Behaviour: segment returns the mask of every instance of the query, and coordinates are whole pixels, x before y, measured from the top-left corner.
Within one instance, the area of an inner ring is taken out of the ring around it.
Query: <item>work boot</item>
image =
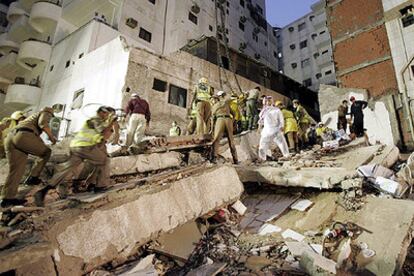
[[[24,205],[27,201],[24,199],[3,199],[1,202],[0,206],[3,208],[5,208],[18,205]]]
[[[47,194],[49,190],[50,190],[54,187],[49,186],[45,186],[45,187],[35,193],[34,196],[35,205],[39,207],[44,207],[44,201]]]
[[[38,177],[29,176],[25,181],[24,184],[29,185],[38,185],[42,183],[42,180]]]

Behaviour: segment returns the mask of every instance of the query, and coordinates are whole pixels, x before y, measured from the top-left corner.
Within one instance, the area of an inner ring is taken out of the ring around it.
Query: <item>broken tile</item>
[[[243,216],[246,212],[247,211],[247,207],[239,200],[237,201],[232,205],[230,206],[238,213]]]
[[[306,238],[304,236],[290,229],[286,229],[282,234],[282,236],[284,239],[288,239],[288,238],[301,242]]]
[[[268,234],[281,232],[283,230],[279,227],[271,224],[267,224],[267,223],[263,225],[262,226],[257,233],[260,235],[266,235]]]
[[[291,209],[297,210],[303,212],[309,209],[313,204],[313,202],[307,199],[303,199],[305,200],[300,200],[294,203],[291,207]]]

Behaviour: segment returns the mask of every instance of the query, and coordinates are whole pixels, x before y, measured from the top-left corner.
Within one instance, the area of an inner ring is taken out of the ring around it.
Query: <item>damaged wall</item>
[[[125,89],[130,87],[130,92],[137,92],[145,98],[149,103],[153,117],[151,124],[151,131],[162,134],[167,134],[172,121],[176,120],[182,129],[186,130],[186,117],[191,104],[193,87],[201,77],[207,77],[211,85],[218,91],[220,86],[218,67],[214,64],[194,56],[186,52],[182,51],[177,52],[165,57],[158,56],[150,53],[144,50],[136,49],[132,49],[131,52],[126,80]],[[251,89],[259,85],[258,84],[238,75],[238,80],[243,91]],[[227,91],[233,90],[238,91],[237,85],[233,74],[226,70],[230,85],[224,85],[224,89]],[[275,98],[286,102],[288,98],[274,91],[261,86],[262,92]],[[182,88],[181,96],[178,101],[182,103],[182,107],[173,103],[174,93],[170,90],[174,87],[178,87]],[[166,82],[165,87],[160,91],[154,89],[154,78]],[[124,103],[129,99],[130,93],[124,92]],[[225,80],[224,74],[222,71],[222,79]]]
[[[337,109],[343,100],[348,100],[352,95],[358,100],[365,100],[369,102],[368,106],[364,111],[364,126],[367,130],[368,137],[371,143],[379,142],[390,145],[397,145],[401,143],[401,139],[399,134],[397,118],[394,109],[392,96],[384,96],[376,100],[369,100],[368,91],[364,89],[346,88],[338,88],[334,86],[325,85],[321,85],[319,96],[320,107],[322,122],[326,122],[329,128],[337,129],[337,123],[338,113]]]

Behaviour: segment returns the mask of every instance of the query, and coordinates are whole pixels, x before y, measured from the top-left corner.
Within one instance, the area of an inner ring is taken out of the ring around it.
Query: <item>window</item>
[[[218,36],[219,40],[223,40],[223,38],[222,34],[219,33]]]
[[[328,71],[327,72],[326,70],[325,75],[329,75],[333,73],[332,72],[331,70]]]
[[[197,25],[198,24],[198,20],[197,15],[196,17],[193,13],[189,12],[188,19],[192,22]]]
[[[326,50],[322,52],[322,55],[326,54],[330,51],[328,50]]]
[[[266,42],[265,40],[264,45],[267,46],[267,41]]]
[[[226,12],[228,16],[229,14],[229,9],[226,9]]]
[[[297,63],[292,63],[291,66],[293,69],[297,68]]]
[[[254,39],[257,43],[258,41],[258,35],[257,34],[253,32],[252,35],[253,41]]]
[[[167,82],[154,78],[153,85],[152,89],[160,92],[165,92],[167,88]]]
[[[152,38],[152,34],[143,28],[141,26],[139,34],[139,38],[140,38],[150,43],[151,43]]]
[[[133,29],[137,27],[138,23],[138,21],[133,18],[128,18],[126,21],[126,25]]]
[[[81,59],[84,55],[84,53],[80,53],[82,54],[79,54],[78,58]]]
[[[149,2],[155,5],[155,0],[148,0]]]
[[[70,105],[71,110],[73,110],[80,109],[83,105],[84,94],[85,90],[84,89],[80,89],[80,90],[75,91],[73,98],[73,100],[71,106]]]
[[[316,33],[315,33],[311,35],[311,37],[314,41],[316,39],[317,35]]]
[[[70,60],[68,60],[67,62],[66,60],[65,68],[68,68],[70,65]]]
[[[227,57],[223,56],[221,56],[221,60],[223,67],[223,68],[228,69],[229,69],[229,64],[230,66],[229,62],[229,59]]]
[[[305,22],[298,25],[298,30],[299,32],[305,29],[306,29],[306,23]]]
[[[312,20],[316,17],[313,15],[312,14],[309,18],[310,21],[314,21]]]
[[[314,53],[313,56],[316,60],[320,55],[319,53]]]
[[[303,81],[303,86],[308,87],[312,86],[312,79],[310,78],[308,79],[307,79]]]
[[[274,58],[277,58],[278,57],[277,52],[274,51],[273,54]]]
[[[412,65],[411,68],[412,73],[414,76],[414,65]]]
[[[53,71],[54,67],[54,65],[51,65],[49,70],[50,72]]]
[[[305,41],[300,42],[300,49],[306,48],[307,46],[307,40],[303,40]]]
[[[288,28],[289,32],[293,32],[294,31],[294,27],[290,27]]]
[[[227,0],[226,6],[227,5],[228,8],[230,6],[230,4]]]
[[[296,48],[295,44],[292,44],[288,47],[290,47],[290,49],[294,50]]]
[[[403,27],[405,28],[413,24],[414,24],[414,16],[413,14],[409,14],[411,15],[406,16],[401,19],[402,21]]]
[[[245,1],[244,0],[240,0],[240,6],[245,7]]]
[[[183,88],[170,84],[169,90],[169,94],[168,103],[181,107],[186,108],[187,104],[187,90]]]
[[[318,73],[315,75],[316,79],[320,79],[322,76],[322,74],[320,73]]]
[[[304,68],[310,65],[310,59],[308,58],[309,59],[305,59],[301,61],[301,67]]]
[[[325,31],[323,31],[318,34],[322,35],[327,32]]]
[[[209,26],[209,29],[212,33],[213,29],[213,28],[210,24]]]
[[[243,32],[245,30],[245,26],[240,20],[239,23],[239,30],[240,28]]]

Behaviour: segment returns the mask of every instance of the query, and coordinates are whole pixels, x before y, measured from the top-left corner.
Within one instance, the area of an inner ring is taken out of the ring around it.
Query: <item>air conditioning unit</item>
[[[132,28],[132,29],[136,28],[138,24],[137,20],[136,20],[132,18],[128,18],[126,21],[126,25]]]
[[[254,33],[258,34],[259,32],[260,34],[260,28],[259,27],[255,27],[254,29]]]
[[[245,23],[247,20],[248,19],[244,16],[241,16],[240,18],[240,22]]]
[[[260,59],[261,57],[262,56],[258,53],[256,53],[254,57],[256,58],[254,59]]]
[[[241,42],[239,46],[239,49],[243,49],[243,50],[247,48],[247,44],[245,42]]]
[[[198,14],[200,12],[200,8],[198,4],[196,3],[194,3],[191,8],[191,12],[195,13],[193,14]]]

